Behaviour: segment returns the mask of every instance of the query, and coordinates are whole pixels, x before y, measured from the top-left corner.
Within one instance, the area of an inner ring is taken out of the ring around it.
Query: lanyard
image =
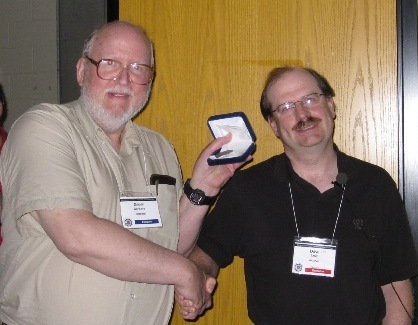
[[[294,202],[293,197],[291,185],[290,181],[288,184],[292,207],[293,213],[294,216],[296,229],[298,238],[300,238],[300,236],[297,221],[295,210]],[[337,224],[339,219],[342,205],[344,195],[345,191],[345,185],[342,185],[343,190],[340,201],[339,207],[335,224],[332,237],[332,241],[334,240]]]

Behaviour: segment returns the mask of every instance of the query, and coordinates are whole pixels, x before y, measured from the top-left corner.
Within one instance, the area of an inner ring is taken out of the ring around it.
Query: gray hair
[[[155,62],[154,55],[154,48],[153,44],[151,40],[148,36],[144,28],[126,21],[113,21],[111,22],[106,24],[101,27],[94,30],[85,41],[84,44],[82,52],[82,57],[86,57],[90,52],[94,45],[97,39],[97,35],[103,30],[112,25],[119,24],[121,23],[126,24],[132,27],[137,30],[138,33],[144,36],[149,45],[151,56],[151,66],[153,67]]]

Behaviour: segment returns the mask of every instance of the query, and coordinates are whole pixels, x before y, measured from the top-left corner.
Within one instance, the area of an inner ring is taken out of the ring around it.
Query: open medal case
[[[207,123],[213,136],[216,138],[224,136],[231,132],[232,136],[231,141],[215,152],[208,158],[208,165],[217,165],[241,162],[245,161],[250,154],[255,150],[255,140],[256,138],[253,130],[246,116],[243,112],[235,112],[231,113],[212,116],[208,119]]]

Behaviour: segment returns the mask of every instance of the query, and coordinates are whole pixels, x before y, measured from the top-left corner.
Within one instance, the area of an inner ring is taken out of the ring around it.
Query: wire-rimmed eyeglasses
[[[129,80],[133,83],[141,85],[145,85],[151,82],[154,76],[154,68],[145,64],[135,63],[131,63],[128,65],[124,65],[120,62],[112,59],[102,59],[98,61],[94,60],[87,56],[85,56],[92,64],[96,66],[96,71],[98,77],[104,80],[117,80],[124,68],[128,68]]]
[[[297,103],[300,103],[302,107],[306,108],[310,108],[315,106],[320,103],[321,96],[325,96],[324,94],[320,93],[313,93],[302,97],[299,101],[291,102],[286,102],[279,105],[273,110],[270,112],[272,113],[276,112],[280,114],[280,115],[288,113],[293,111],[293,110],[296,106]]]

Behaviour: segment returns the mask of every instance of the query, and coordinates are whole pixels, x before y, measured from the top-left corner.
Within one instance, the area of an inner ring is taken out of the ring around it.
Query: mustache
[[[129,88],[127,87],[116,86],[106,89],[106,93],[118,93],[126,95],[133,96],[133,91]]]
[[[296,125],[291,129],[296,131],[300,130],[303,130],[311,126],[319,124],[322,120],[322,119],[310,116],[306,118],[298,121]]]

